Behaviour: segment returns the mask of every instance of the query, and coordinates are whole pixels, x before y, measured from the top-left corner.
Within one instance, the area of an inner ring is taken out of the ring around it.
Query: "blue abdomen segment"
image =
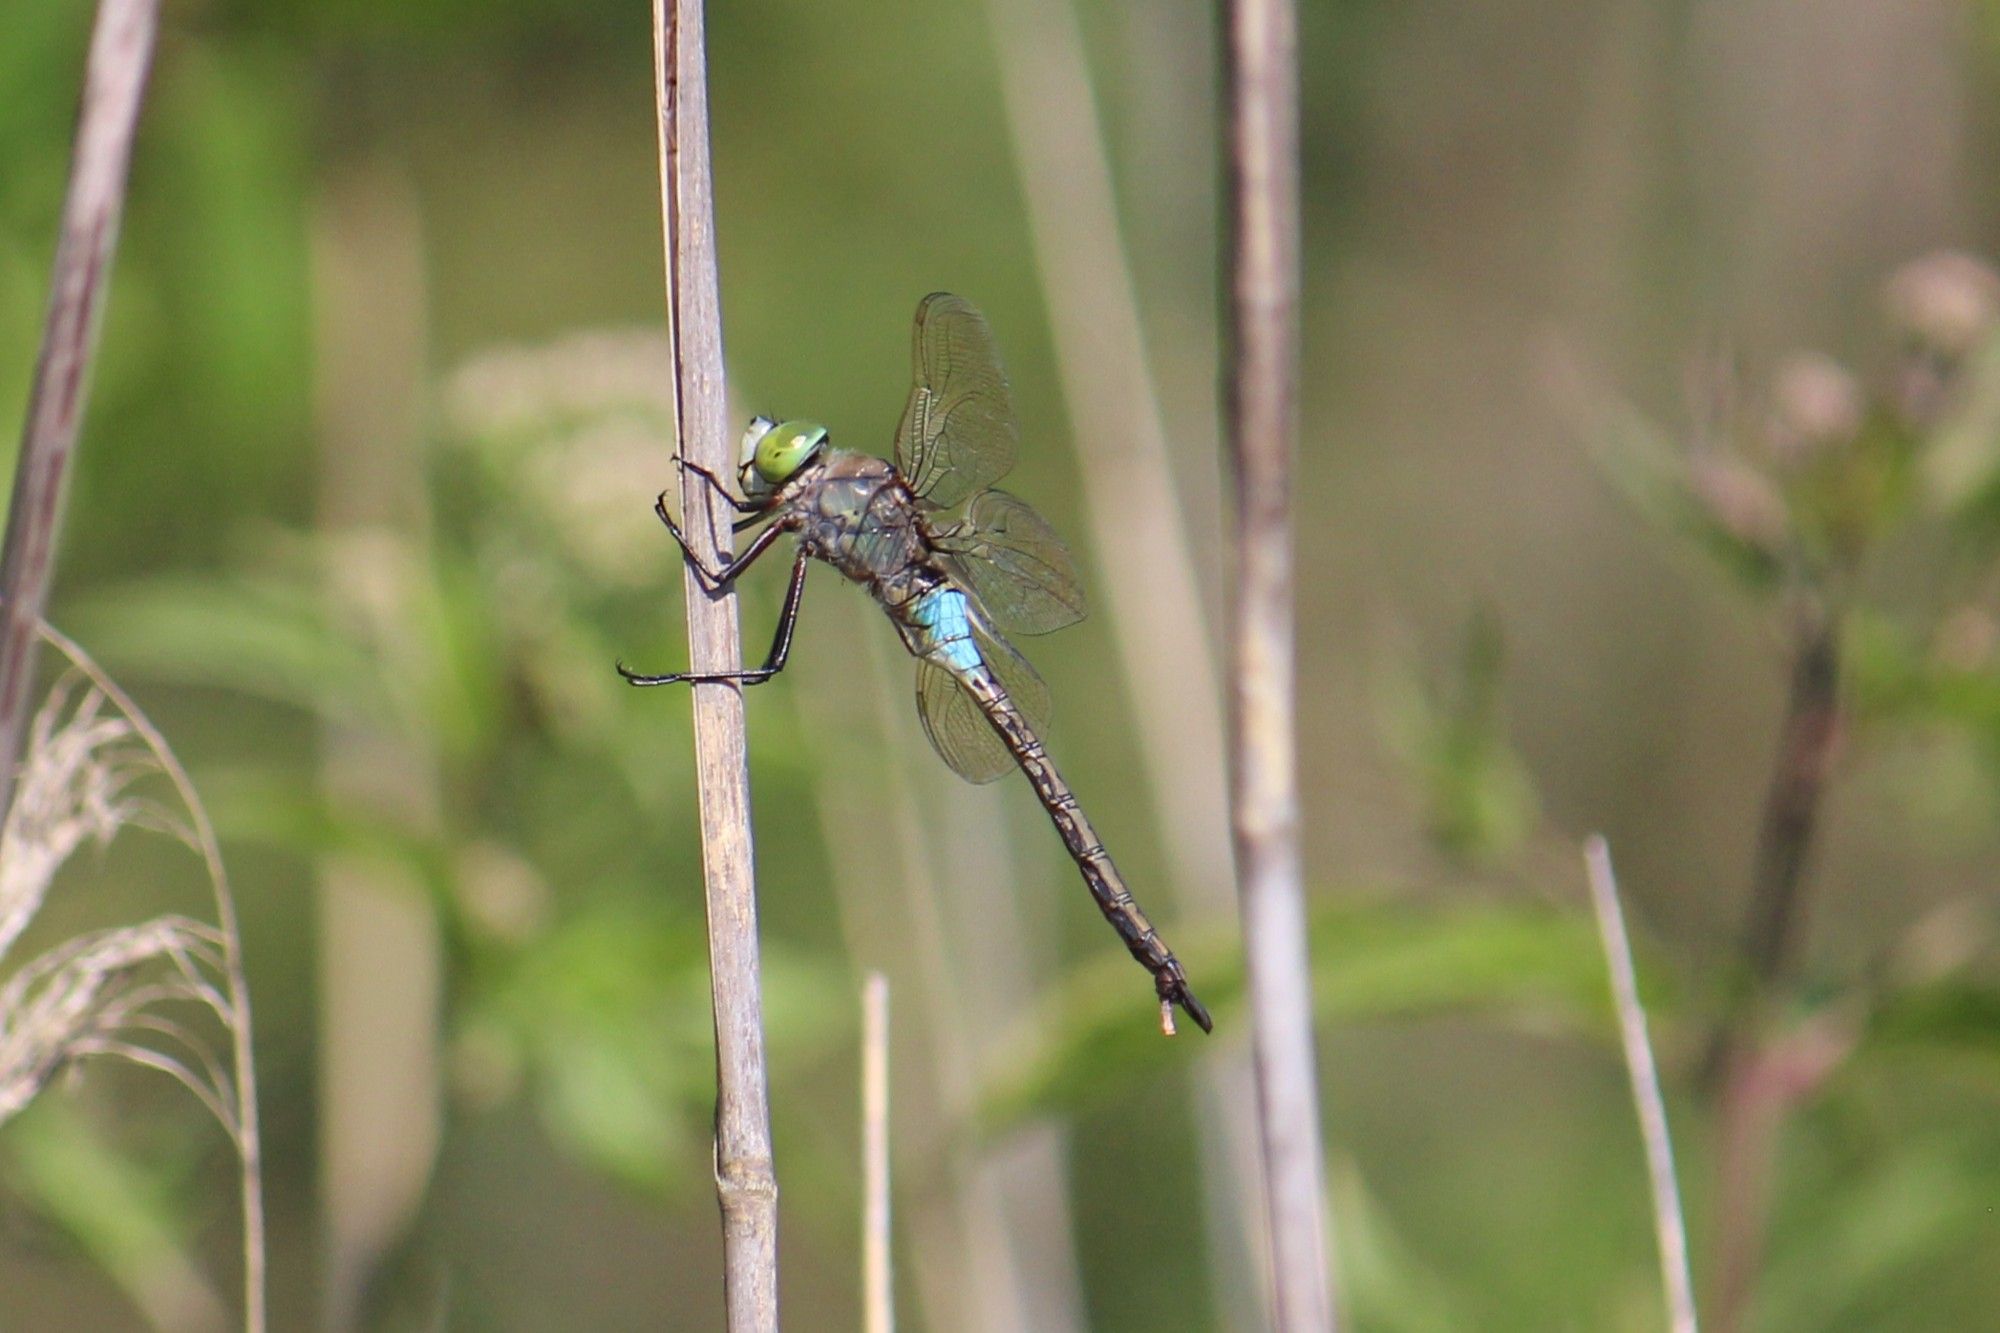
[[[907,623],[917,631],[916,641],[910,645],[916,654],[934,661],[957,675],[981,665],[982,659],[973,634],[970,605],[964,592],[947,584],[921,594],[906,610]]]

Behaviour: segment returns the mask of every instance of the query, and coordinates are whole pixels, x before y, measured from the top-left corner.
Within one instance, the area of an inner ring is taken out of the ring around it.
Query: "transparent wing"
[[[1087,603],[1067,546],[1032,506],[1007,492],[989,489],[976,494],[961,523],[937,543],[949,555],[996,628],[1008,634],[1043,634],[1074,624],[1086,615]]]
[[[1011,393],[991,332],[982,315],[965,299],[946,293],[932,293],[918,305],[913,332],[913,385],[897,435],[896,463],[916,495],[940,509],[950,508],[1003,477],[1014,464],[1018,431]]]
[[[957,774],[974,783],[991,783],[1015,767],[1015,761],[974,700],[947,670],[927,660],[920,662],[917,680],[917,705],[926,734],[941,757]],[[1041,735],[1051,708],[1047,684],[1019,653],[998,639],[975,628],[980,651],[1033,731]]]

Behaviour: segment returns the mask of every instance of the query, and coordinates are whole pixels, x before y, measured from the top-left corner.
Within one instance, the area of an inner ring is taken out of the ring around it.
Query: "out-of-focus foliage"
[[[1468,621],[1452,679],[1433,681],[1405,662],[1385,679],[1383,708],[1389,739],[1408,767],[1422,801],[1427,832],[1449,853],[1471,864],[1492,864],[1517,853],[1532,830],[1536,814],[1533,784],[1507,734],[1501,708],[1503,645],[1501,628],[1490,614],[1481,613]]]
[[[1462,1013],[1481,1014],[1538,1028],[1607,1032],[1602,960],[1588,922],[1572,914],[1488,907],[1430,910],[1386,900],[1327,902],[1312,917],[1310,934],[1316,1019],[1330,1026],[1349,1026]],[[1003,1063],[1001,1075],[987,1091],[981,1115],[988,1133],[1001,1131],[1030,1116],[1073,1110],[1173,1068],[1182,1058],[1179,1043],[1166,1043],[1131,1021],[1130,980],[1106,960],[1075,972],[1049,996],[1033,1027],[1042,1038]],[[1242,1028],[1242,961],[1231,940],[1189,937],[1178,950],[1192,975],[1200,975],[1222,1031]]]
[[[444,772],[446,820],[323,795],[308,768],[221,774],[213,790],[227,828],[296,851],[363,856],[396,867],[435,896],[457,955],[451,1073],[467,1105],[486,1112],[528,1094],[558,1139],[620,1180],[677,1197],[704,1182],[676,1166],[700,1153],[713,1092],[706,973],[689,842],[674,859],[690,875],[679,901],[646,891],[634,846],[607,852],[588,838],[629,844],[633,830],[655,826],[691,840],[686,779],[671,759],[687,747],[684,710],[627,711],[632,695],[611,670],[614,624],[642,622],[631,608],[664,570],[643,504],[629,524],[617,510],[653,458],[663,456],[663,344],[659,338],[600,335],[542,348],[492,352],[461,369],[441,390],[438,523],[428,544],[372,533],[316,546],[308,536],[267,534],[264,572],[243,581],[152,579],[111,592],[78,615],[102,643],[162,676],[224,688],[316,714],[325,724],[426,739]],[[838,968],[779,946],[766,956],[768,1018],[781,1053],[778,1074],[844,1033]],[[342,602],[332,568],[367,570],[390,619]],[[542,793],[576,780],[594,789],[590,835]]]

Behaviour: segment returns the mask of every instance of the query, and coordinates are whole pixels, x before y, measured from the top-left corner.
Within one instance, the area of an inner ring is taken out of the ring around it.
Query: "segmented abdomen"
[[[1136,902],[1070,788],[1047,755],[1043,745],[986,664],[980,661],[954,674],[979,705],[1028,778],[1077,865],[1095,901],[1138,961],[1156,973],[1167,966],[1179,967]]]

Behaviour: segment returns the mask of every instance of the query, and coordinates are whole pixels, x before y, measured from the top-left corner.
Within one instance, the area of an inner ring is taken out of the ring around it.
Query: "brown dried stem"
[[[1295,19],[1289,0],[1233,0],[1226,8],[1229,121],[1228,185],[1230,221],[1228,423],[1236,485],[1235,578],[1231,651],[1231,811],[1239,878],[1263,1171],[1273,1253],[1273,1323],[1283,1333],[1333,1327],[1302,879],[1295,742],[1294,605],[1290,488],[1297,413],[1298,184]]]
[[[1794,656],[1786,710],[1760,822],[1744,947],[1749,974],[1760,992],[1785,981],[1794,960],[1803,877],[1839,731],[1837,619],[1815,595],[1802,594],[1793,634]]]
[[[777,1186],[772,1155],[760,989],[746,741],[742,693],[736,685],[698,684],[693,687],[694,728],[717,1059],[715,1171],[723,1224],[727,1327],[734,1333],[777,1329]],[[675,420],[679,454],[716,475],[729,475],[734,459],[728,436],[710,158],[701,0],[653,0],[655,65],[668,315],[675,381]],[[708,593],[690,565],[683,570],[692,671],[710,674],[741,669],[737,600],[729,589]],[[730,548],[729,520],[707,487],[688,471],[681,482],[683,523],[690,540],[708,542],[711,558],[726,562]]]
[[[1087,446],[1076,450],[1096,558],[1104,564],[1110,628],[1140,724],[1138,734],[1156,826],[1166,845],[1174,907],[1183,912],[1220,913],[1230,899],[1222,711],[1211,637],[1204,619],[1195,546],[1175,485],[1164,412],[1150,366],[1128,253],[1114,198],[1111,167],[1073,0],[987,0],[1005,104],[1072,431]],[[1252,1100],[1247,1056],[1231,1050],[1207,1053],[1195,1101],[1213,1287],[1219,1315],[1255,1301],[1262,1290],[1254,1275],[1266,1246],[1254,1188],[1255,1126],[1230,1111]]]
[[[132,142],[151,62],[157,14],[156,0],[103,0],[99,7],[88,53],[75,151],[54,260],[50,302],[24,426],[0,567],[0,820],[11,804],[38,651],[41,619],[52,574],[63,487],[85,405],[98,327],[124,200]]]
[[[1711,1054],[1710,1065],[1721,1077],[1714,1288],[1711,1309],[1713,1327],[1727,1333],[1741,1326],[1755,1291],[1771,1206],[1778,1144],[1790,1107],[1784,1098],[1766,1095],[1775,1051],[1766,1040],[1774,996],[1789,980],[1796,956],[1805,872],[1841,728],[1838,618],[1817,593],[1801,588],[1794,622],[1792,673],[1772,771],[1760,817],[1744,942],[1744,973]]]

